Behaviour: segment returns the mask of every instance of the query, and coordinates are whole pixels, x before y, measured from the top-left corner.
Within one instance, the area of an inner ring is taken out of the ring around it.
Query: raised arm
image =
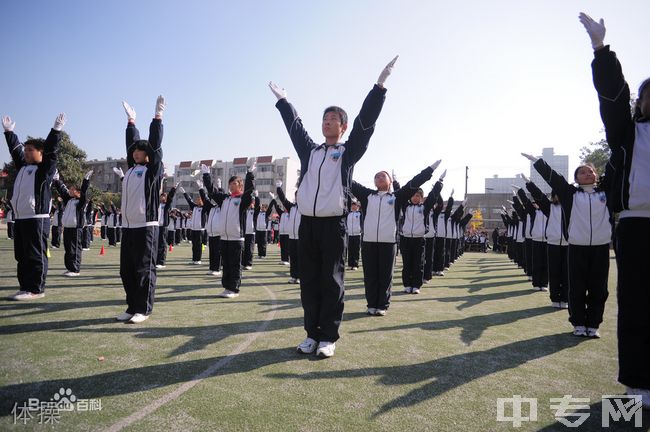
[[[65,113],[61,113],[56,117],[53,127],[50,131],[45,141],[44,145],[43,158],[42,163],[47,173],[50,178],[54,175],[57,169],[58,152],[62,135],[62,130],[67,120]]]
[[[548,217],[550,213],[550,209],[551,203],[547,196],[539,189],[535,183],[524,177],[524,179],[526,182],[526,187],[535,201],[538,205],[543,214]]]
[[[178,189],[183,193],[183,195],[187,202],[191,210],[192,210],[197,206],[193,201],[191,197],[184,189],[180,190],[181,188]]]
[[[253,199],[253,195],[255,187],[254,182],[255,177],[252,169],[248,169],[245,179],[244,190],[241,199],[241,204],[242,208],[248,208]]]
[[[87,190],[90,184],[90,179],[93,173],[92,169],[85,174],[84,179],[82,182],[79,201],[80,201],[81,205],[84,205],[87,201]]]
[[[311,150],[317,146],[311,138],[304,127],[301,120],[292,104],[287,99],[287,93],[285,89],[278,86],[270,81],[269,87],[278,100],[275,106],[280,113],[293,145],[302,164],[305,165],[308,161]]]
[[[397,191],[395,193],[397,200],[401,201],[405,201],[413,195],[418,188],[423,184],[430,180],[434,171],[439,165],[441,161],[439,160],[421,171],[420,173],[415,176],[402,187]],[[442,182],[446,174],[446,170],[441,176],[439,180],[441,184],[440,188],[442,188]]]
[[[286,197],[284,192],[282,188],[282,182],[277,180],[276,185],[276,190],[278,198],[288,213],[290,210],[295,204],[289,201]]]
[[[364,186],[353,180],[350,185],[350,191],[354,197],[355,197],[361,202],[362,208],[366,208],[369,195],[373,193],[373,190]]]
[[[152,170],[155,175],[161,175],[163,171],[163,165],[162,160],[163,156],[161,144],[163,137],[163,131],[162,116],[167,104],[163,96],[159,95],[156,102],[155,111],[155,117],[152,119],[149,130],[149,145],[146,150],[149,160],[148,165],[148,170]]]

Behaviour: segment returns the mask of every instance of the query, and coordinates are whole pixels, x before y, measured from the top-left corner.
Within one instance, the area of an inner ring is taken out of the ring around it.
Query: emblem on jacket
[[[144,170],[136,170],[135,172],[137,177],[139,178],[143,176]]]
[[[334,151],[336,152],[332,152],[331,157],[333,161],[337,161],[341,156],[342,153],[339,151]]]
[[[393,205],[395,201],[395,198],[391,196],[387,199],[387,203],[390,205]]]
[[[601,203],[605,203],[606,201],[606,194],[603,192],[599,192],[599,199]]]
[[[240,199],[236,199],[232,200],[233,205],[238,206],[240,203]]]

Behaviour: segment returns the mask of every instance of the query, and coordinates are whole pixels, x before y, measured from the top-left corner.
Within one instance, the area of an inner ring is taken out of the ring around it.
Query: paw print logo
[[[77,399],[70,388],[65,389],[61,387],[58,392],[54,394],[53,399],[56,405],[60,407],[64,407],[72,405]]]

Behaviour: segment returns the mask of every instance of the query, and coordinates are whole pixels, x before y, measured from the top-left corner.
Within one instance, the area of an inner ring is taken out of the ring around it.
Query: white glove
[[[395,58],[390,61],[382,71],[379,76],[377,83],[380,87],[383,87],[383,85],[392,72],[393,67],[395,63],[399,56],[396,56]]]
[[[58,170],[56,170],[52,178],[54,180],[58,180],[60,179],[60,175]]]
[[[91,177],[93,173],[93,170],[89,170],[85,175],[84,178],[85,180],[89,180]]]
[[[450,192],[450,197],[453,197],[454,191],[456,189],[452,189],[451,194]]]
[[[523,180],[527,183],[531,182],[530,181],[522,172],[521,175],[521,176]]]
[[[502,205],[503,206],[501,206],[504,211],[507,211],[506,207]]]
[[[441,175],[439,179],[439,180],[441,183],[444,179],[447,173],[447,169],[445,169],[443,173]]]
[[[200,170],[202,174],[208,174],[210,173],[210,169],[205,164],[201,164],[200,166]]]
[[[247,162],[247,171],[249,172],[253,172],[256,168],[256,159],[254,156],[253,158],[249,158]]]
[[[165,98],[161,95],[160,94],[157,98],[155,109],[155,115],[158,119],[158,117],[162,117],[163,113],[164,109],[165,111],[166,105]]]
[[[217,188],[220,189],[222,186],[222,182],[221,178],[217,178],[216,183]]]
[[[283,187],[282,186],[283,182],[281,180],[277,180],[276,183],[275,182],[277,188]]]
[[[442,160],[439,160],[435,162],[430,166],[430,167],[434,172],[439,165],[440,165],[441,161]]]
[[[254,192],[254,196],[257,197],[259,197],[259,193],[258,190],[255,190]]]
[[[507,200],[508,203],[512,205],[514,205],[514,202],[511,200]]]
[[[275,196],[276,195],[271,192],[269,192],[269,196],[270,196],[272,200],[276,198]]]
[[[393,181],[397,181],[397,177],[394,170],[392,168],[391,173],[392,179]]]
[[[185,194],[185,190],[181,185],[180,187],[179,185],[178,190],[181,194]]]
[[[15,126],[15,122],[8,116],[4,116],[2,119],[3,127],[6,132],[11,132],[14,130]]]
[[[124,173],[122,169],[119,167],[113,167],[113,172],[121,178],[125,177],[124,176]]]
[[[61,131],[67,120],[65,113],[60,113],[55,120],[53,128],[54,130]]]
[[[601,18],[599,22],[594,21],[590,16],[586,14],[581,12],[578,18],[585,28],[591,40],[592,46],[594,50],[602,48],[606,31],[603,18]]]
[[[278,100],[285,99],[287,98],[287,93],[285,89],[278,86],[272,82],[269,82],[269,87],[274,95],[276,96]]]
[[[199,189],[202,189],[203,187],[203,182],[200,180],[196,180],[196,183]]]
[[[129,105],[126,101],[122,101],[122,104],[125,111],[127,115],[128,121],[132,121],[135,122],[136,118],[136,113],[134,108]]]
[[[533,162],[535,162],[539,159],[538,158],[533,156],[529,154],[523,153],[521,153],[521,155]]]

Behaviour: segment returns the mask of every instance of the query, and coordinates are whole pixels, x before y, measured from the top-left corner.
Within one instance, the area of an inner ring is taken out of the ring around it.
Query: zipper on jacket
[[[380,196],[380,200],[378,208],[377,230],[376,238],[377,240],[375,241],[379,242],[379,232],[381,212],[381,206],[383,198],[383,196]]]
[[[590,246],[592,245],[593,233],[592,214],[591,198],[591,194],[588,194],[589,200],[589,212],[590,232],[590,240],[589,244]]]
[[[122,204],[122,209],[126,208],[126,203],[128,195],[128,185],[128,181],[133,172],[133,168],[138,165],[134,165],[128,172],[128,177],[126,177],[126,183],[123,179],[122,196],[123,194],[124,201]],[[128,216],[126,216],[127,211],[125,213],[126,224],[129,225]],[[117,227],[117,220],[115,220],[115,223]],[[127,193],[123,193],[126,191]],[[117,217],[117,213],[115,216]]]
[[[321,175],[322,167],[327,157],[327,151],[328,149],[326,145],[324,149],[325,150],[323,159],[319,167],[318,174],[318,178],[317,187],[314,200],[313,213],[314,218],[316,215],[316,207],[319,190],[320,189]]]

